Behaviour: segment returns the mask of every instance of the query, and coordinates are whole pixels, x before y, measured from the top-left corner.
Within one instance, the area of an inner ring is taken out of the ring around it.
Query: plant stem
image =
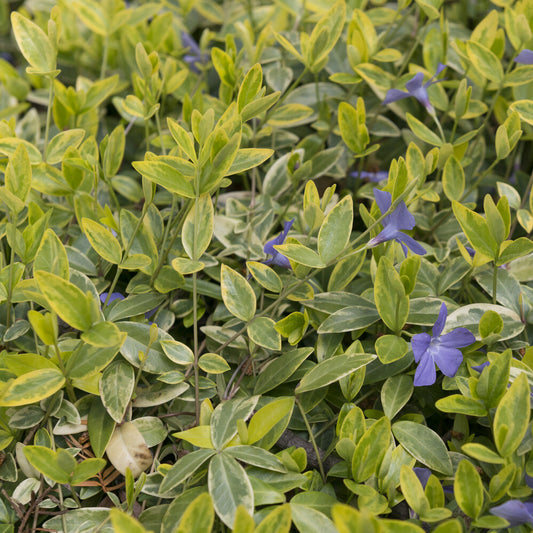
[[[198,365],[199,355],[198,345],[197,300],[197,274],[195,271],[192,275],[193,285],[193,337],[194,359],[194,371],[195,393],[195,405],[196,423],[198,426],[200,419],[200,412],[199,389],[199,369]]]
[[[497,259],[494,260],[493,273],[493,288],[492,303],[495,304],[497,303],[497,278],[498,272]]]
[[[53,80],[50,76],[49,81],[49,94],[47,112],[45,128],[45,134],[43,150],[43,154],[45,154],[47,148],[49,137],[50,126],[54,92],[53,85]]]
[[[104,38],[103,54],[101,67],[100,74],[100,79],[104,78],[107,67],[108,56],[109,42],[109,37],[107,33]]]
[[[304,410],[298,398],[297,397],[295,401],[302,416],[308,432],[310,442],[311,442],[316,455],[319,468],[322,479],[325,484],[327,478],[325,474],[321,456],[320,451],[316,443],[315,437],[312,431],[312,429],[307,418]]]

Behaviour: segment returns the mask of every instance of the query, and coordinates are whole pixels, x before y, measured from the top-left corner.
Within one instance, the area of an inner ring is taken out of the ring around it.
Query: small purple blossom
[[[265,244],[264,249],[264,253],[268,254],[273,256],[262,263],[270,265],[276,265],[285,268],[290,269],[291,267],[289,259],[274,248],[275,245],[279,245],[283,244],[295,220],[294,218],[289,221],[285,222],[283,232],[276,237],[270,240]]]
[[[416,475],[418,478],[424,490],[430,477],[432,473],[430,469],[423,467],[414,467],[413,470]]]
[[[405,98],[413,96],[426,108],[429,113],[434,114],[435,110],[430,102],[429,97],[427,92],[427,88],[436,83],[443,81],[442,79],[436,80],[435,79],[446,66],[440,62],[434,76],[430,78],[427,82],[423,84],[424,73],[419,72],[405,84],[407,91],[404,91],[396,89],[390,89],[387,93],[385,99],[381,104],[386,105],[398,101]]]
[[[193,72],[198,73],[200,72],[198,66],[203,64],[207,62],[208,56],[202,53],[198,45],[194,39],[186,32],[182,30],[181,35],[182,45],[186,50],[187,53],[183,56],[183,60],[188,64]]]
[[[368,247],[374,247],[383,242],[394,240],[400,243],[405,254],[407,257],[407,247],[415,253],[419,255],[423,255],[427,252],[424,247],[418,243],[410,236],[399,230],[411,230],[415,225],[415,221],[414,217],[408,210],[406,204],[402,201],[393,212],[385,217],[382,222],[384,229],[375,237],[368,242]],[[382,214],[389,210],[392,202],[392,198],[391,193],[374,188],[374,195],[378,206]]]
[[[368,171],[356,171],[350,173],[350,177],[351,176],[358,179],[365,179],[371,182],[379,182],[388,179],[388,171],[378,171],[374,172]]]
[[[476,341],[474,336],[467,328],[457,328],[445,335],[441,335],[447,318],[447,309],[446,304],[442,303],[438,318],[432,329],[432,337],[427,332],[414,335],[411,341],[411,345],[415,361],[418,365],[414,379],[414,386],[424,386],[433,384],[436,380],[436,374],[435,363],[444,374],[449,377],[454,377],[463,359],[463,355],[459,349],[469,345]]]
[[[528,49],[524,49],[516,56],[515,61],[517,63],[531,65],[533,64],[533,50]]]
[[[480,373],[482,372],[484,368],[490,365],[490,363],[489,361],[485,361],[485,362],[479,365],[470,367],[474,370],[475,370]]]
[[[109,304],[116,300],[122,300],[126,298],[122,295],[123,294],[117,292],[113,292],[109,298],[108,304]],[[100,294],[100,299],[102,303],[105,303],[109,293],[108,292],[104,292]]]
[[[533,526],[533,503],[516,500],[509,500],[503,504],[495,507],[488,511],[492,514],[504,518],[509,522],[511,527],[517,526],[523,524],[529,524]]]

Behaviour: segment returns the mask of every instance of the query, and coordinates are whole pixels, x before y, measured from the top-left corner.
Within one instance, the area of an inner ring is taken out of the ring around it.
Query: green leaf
[[[160,486],[159,491],[161,494],[165,494],[187,480],[191,476],[207,461],[215,454],[215,450],[205,449],[198,449],[182,457],[175,463],[171,467],[166,474]]]
[[[229,527],[233,527],[237,507],[240,505],[244,506],[249,515],[253,515],[254,509],[254,494],[250,480],[242,466],[235,459],[222,452],[213,457],[209,465],[208,478],[208,488],[218,517]]]
[[[48,37],[41,28],[24,16],[17,12],[11,12],[11,21],[13,32],[19,48],[25,58],[32,67],[30,70],[32,74],[41,74],[48,73],[55,70],[57,52]]]
[[[263,394],[284,383],[298,368],[309,356],[313,352],[313,348],[299,348],[291,350],[276,358],[262,370],[257,377],[254,390],[254,394]]]
[[[480,475],[473,464],[469,461],[465,459],[459,463],[455,476],[454,483],[454,495],[458,505],[465,514],[474,519],[478,518],[482,510],[484,501],[484,490]]]
[[[47,477],[58,483],[64,484],[69,483],[71,474],[76,464],[75,459],[63,449],[56,451],[44,446],[37,446],[29,445],[24,447],[24,454],[29,463],[41,473]]]
[[[353,253],[337,262],[329,278],[327,289],[329,291],[341,291],[353,280],[363,266],[366,256],[366,248],[364,248],[355,253]]]
[[[267,317],[257,317],[248,325],[247,330],[248,335],[251,341],[258,345],[271,350],[277,351],[281,350],[281,337],[279,332],[275,329],[276,323],[271,319]]]
[[[16,210],[18,212],[22,210],[27,201],[31,187],[32,179],[32,175],[31,164],[28,153],[24,145],[20,142],[10,158],[5,173],[5,189],[15,196],[21,202],[16,202],[20,206]],[[17,206],[11,205],[10,207],[13,209]]]
[[[70,3],[70,5],[84,24],[92,31],[103,36],[110,33],[110,19],[104,7],[93,0],[75,0]]]
[[[232,399],[218,405],[213,412],[211,416],[211,438],[215,449],[220,450],[225,447],[237,433],[237,420],[245,420],[249,417],[256,405],[259,398],[257,395],[252,397],[240,399]]]
[[[335,205],[325,218],[321,226],[318,236],[318,250],[321,260],[326,264],[337,257],[345,249],[348,244],[352,229],[353,217],[353,205],[351,196],[348,195]]]
[[[521,237],[512,241],[504,241],[501,247],[500,254],[497,261],[497,266],[500,266],[514,260],[527,255],[533,252],[533,243],[528,237]]]
[[[99,472],[106,466],[107,462],[106,460],[98,458],[90,458],[84,460],[76,465],[73,472],[72,476],[69,483],[73,486],[81,484],[85,481],[94,476]]]
[[[166,162],[154,160],[148,161],[135,161],[131,165],[143,176],[166,189],[170,192],[186,198],[195,198],[196,194],[192,182],[185,176],[175,168]]]
[[[109,415],[100,398],[96,397],[93,398],[89,412],[87,426],[92,450],[96,457],[102,457],[113,434],[115,427],[115,422]]]
[[[191,132],[187,132],[184,128],[180,126],[178,122],[167,116],[167,123],[171,134],[174,140],[183,151],[192,161],[196,161],[197,159],[196,153],[194,145],[194,137]]]
[[[272,453],[264,449],[257,446],[241,445],[228,447],[224,452],[241,462],[264,469],[276,472],[286,473],[287,469],[281,460]]]
[[[435,406],[441,411],[449,413],[454,413],[473,416],[482,417],[487,415],[487,411],[484,405],[481,401],[463,396],[459,394],[455,394],[440,399],[436,401]]]
[[[308,117],[313,114],[313,109],[306,105],[298,103],[294,103],[292,104],[286,104],[276,108],[268,118],[267,124],[274,127],[282,127],[293,126],[297,123],[304,120]]]
[[[371,426],[364,434],[357,444],[352,459],[351,469],[353,480],[358,483],[363,483],[376,473],[388,448],[391,436],[390,421],[387,417],[382,417]]]
[[[279,293],[282,288],[282,283],[280,278],[276,272],[269,266],[259,262],[253,261],[248,261],[247,266],[254,279],[263,287],[269,291]]]
[[[28,319],[34,331],[45,344],[49,346],[53,345],[57,338],[58,333],[57,316],[55,320],[51,313],[45,312],[44,314],[34,310],[28,310]]]
[[[103,160],[104,175],[109,179],[116,175],[120,168],[124,154],[125,146],[125,134],[123,126],[119,125],[113,130],[109,136]]]
[[[309,370],[302,379],[296,389],[296,395],[324,387],[334,382],[368,364],[377,357],[371,354],[344,354],[331,357],[321,362]]]
[[[196,199],[184,222],[182,232],[182,245],[192,261],[197,261],[208,247],[212,237],[213,231],[214,212],[213,205],[210,195],[206,194]]]
[[[465,178],[463,169],[459,161],[455,156],[451,156],[447,160],[443,170],[443,188],[447,198],[451,201],[455,200],[459,201],[463,195],[465,184]]]
[[[230,370],[230,367],[223,357],[219,355],[212,353],[204,353],[199,359],[198,363],[200,368],[205,372],[209,374],[220,374]]]
[[[510,104],[509,109],[512,112],[516,111],[519,115],[521,120],[522,120],[530,125],[533,125],[533,100],[528,99],[526,100],[521,100],[515,101]]]
[[[313,533],[338,533],[333,523],[325,514],[310,507],[303,505],[294,503],[290,503],[292,518],[295,525],[300,532]]]
[[[443,142],[441,138],[429,128],[425,125],[419,120],[409,113],[407,113],[406,116],[407,121],[410,128],[416,137],[429,144],[436,146],[442,146]]]
[[[483,445],[479,443],[473,442],[469,442],[471,443],[466,443],[462,446],[461,450],[468,455],[479,461],[484,462],[491,464],[505,464],[505,460],[492,450]]]
[[[52,310],[68,324],[76,329],[84,331],[89,329],[93,322],[90,302],[88,298],[77,286],[54,274],[42,271],[38,271],[34,274],[40,290],[46,298]]]
[[[273,155],[274,151],[270,149],[246,148],[240,148],[237,152],[229,169],[225,175],[228,176],[249,170],[260,165]]]
[[[111,508],[109,514],[113,531],[115,533],[148,533],[141,523],[134,518],[118,508]]]
[[[255,99],[261,88],[262,84],[262,69],[260,64],[256,62],[249,70],[245,76],[238,93],[237,102],[239,112],[241,112],[246,105]]]
[[[410,399],[414,389],[412,377],[405,375],[397,375],[387,379],[383,385],[381,391],[381,401],[383,406],[383,410],[386,416],[390,419],[394,418],[394,417]]]
[[[328,317],[320,326],[318,330],[318,334],[329,333],[338,333],[355,330],[367,327],[381,319],[375,305],[361,297],[361,305],[346,307],[335,312]]]
[[[256,298],[253,290],[245,278],[223,263],[221,270],[221,288],[223,301],[230,313],[244,322],[248,322],[254,317],[256,309]]]
[[[374,297],[379,314],[383,321],[389,329],[395,332],[399,332],[406,322],[409,312],[409,299],[405,292],[404,287],[399,275],[391,262],[386,256],[382,256],[379,263],[376,275],[374,290]]]
[[[180,365],[188,365],[194,363],[194,354],[190,348],[186,345],[178,341],[172,340],[161,340],[160,344],[166,356],[173,362]]]
[[[291,509],[289,504],[284,504],[278,506],[265,517],[257,526],[254,531],[254,533],[289,533],[291,525]]]
[[[450,476],[453,470],[451,461],[445,446],[441,438],[432,430],[424,425],[409,421],[400,421],[393,424],[392,429],[394,435],[404,449],[419,461],[431,469],[443,473]]]
[[[327,265],[322,260],[318,254],[309,248],[300,244],[284,244],[280,245],[275,245],[274,248],[291,260],[297,263],[314,268],[323,268]]]
[[[52,166],[62,162],[65,152],[71,147],[78,148],[85,135],[85,130],[81,129],[71,129],[69,130],[60,132],[51,139],[47,146],[45,154],[45,161]]]
[[[403,494],[408,504],[413,510],[415,512],[420,515],[425,515],[429,509],[429,502],[424,492],[424,490],[418,478],[412,468],[406,465],[402,465],[400,473],[400,486]]]
[[[268,434],[272,428],[292,412],[294,405],[294,398],[283,398],[272,401],[263,407],[253,415],[248,426],[248,440],[247,444],[254,444]]]
[[[33,268],[34,272],[39,271],[43,271],[57,275],[65,280],[69,280],[69,263],[66,250],[61,241],[54,231],[49,227],[45,232],[43,238],[35,256]]]
[[[43,368],[26,373],[7,383],[2,389],[0,395],[0,406],[9,407],[28,405],[34,403],[50,396],[62,388],[65,383],[65,378],[60,370],[55,368]]]
[[[389,364],[404,357],[407,353],[409,346],[407,342],[402,338],[395,335],[383,335],[376,340],[375,347],[376,353],[383,364]]]
[[[132,397],[134,388],[135,378],[134,370],[129,364],[124,361],[115,361],[104,369],[99,385],[100,394],[102,402],[110,416],[118,423],[122,422],[127,407]]]
[[[498,245],[491,234],[485,218],[464,206],[457,201],[453,201],[452,205],[455,216],[467,238],[473,247],[482,254],[492,259],[496,259],[498,252]]]
[[[124,342],[126,335],[120,331],[114,323],[105,321],[107,322],[99,322],[95,324],[88,330],[81,334],[81,338],[90,345],[102,348],[113,347],[118,347]]]
[[[183,514],[175,533],[210,533],[213,527],[215,517],[212,500],[208,493],[203,493],[190,503]]]
[[[213,444],[211,438],[211,430],[210,426],[206,425],[202,425],[198,426],[195,426],[187,430],[179,432],[173,434],[174,437],[184,440],[192,444],[197,447],[204,448],[213,449]]]
[[[475,68],[486,78],[498,84],[503,81],[504,75],[502,64],[500,59],[490,49],[475,41],[468,41],[466,48],[467,53]]]
[[[530,389],[527,378],[525,374],[520,374],[516,380],[515,380],[498,405],[494,419],[494,440],[499,453],[503,457],[508,457],[517,449],[525,434],[528,428],[530,413]]]
[[[499,500],[504,497],[510,488],[517,473],[518,467],[513,464],[508,464],[501,469],[496,475],[493,475],[489,485],[489,493],[491,501],[494,502]],[[504,459],[502,463],[506,463]]]

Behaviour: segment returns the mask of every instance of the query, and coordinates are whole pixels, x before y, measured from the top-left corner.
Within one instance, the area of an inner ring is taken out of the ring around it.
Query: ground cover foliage
[[[533,4],[527,0],[499,0],[474,2],[329,0],[165,0],[161,2],[6,0],[0,1],[0,163],[2,173],[0,239],[0,449],[0,531],[234,532],[448,532],[500,530],[528,531],[533,524],[533,438],[530,415],[533,374],[533,198],[531,192],[533,104]]]

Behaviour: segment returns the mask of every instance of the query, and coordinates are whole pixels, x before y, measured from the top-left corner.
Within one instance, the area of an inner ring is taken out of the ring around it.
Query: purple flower
[[[202,53],[198,45],[194,39],[186,32],[182,30],[181,34],[182,46],[186,49],[187,53],[183,56],[183,60],[188,64],[193,72],[198,73],[200,72],[198,65],[201,65],[207,62],[208,56]]]
[[[475,366],[470,367],[480,373],[482,372],[484,368],[490,365],[490,361],[486,361],[482,364]]]
[[[388,179],[388,171],[378,171],[374,172],[366,171],[356,171],[350,173],[350,177],[351,176],[358,179],[365,179],[372,182],[379,182]]]
[[[524,49],[516,56],[515,61],[516,63],[532,65],[533,63],[533,50],[528,49]]]
[[[492,514],[504,518],[509,522],[511,527],[517,526],[523,524],[528,524],[533,525],[533,503],[527,503],[517,500],[509,500],[503,504],[488,510]]]
[[[294,223],[295,219],[294,218],[284,223],[284,228],[283,232],[273,239],[267,242],[264,247],[264,252],[268,254],[273,256],[262,263],[269,265],[277,265],[284,268],[290,269],[291,267],[290,263],[287,257],[283,255],[274,248],[275,245],[279,245],[283,244],[286,238],[289,231]]]
[[[418,478],[424,490],[430,477],[432,473],[430,469],[423,467],[414,467],[413,470],[416,475]]]
[[[442,79],[438,80],[434,80],[446,66],[440,62],[437,71],[433,77],[423,84],[424,73],[419,72],[410,80],[405,85],[407,91],[404,91],[396,89],[390,89],[387,93],[385,99],[381,104],[386,105],[398,101],[405,98],[413,96],[426,108],[429,113],[434,114],[435,110],[429,100],[427,88],[436,83],[443,81]]]
[[[113,292],[110,297],[108,303],[109,304],[116,300],[122,300],[126,298],[122,295],[123,294],[117,292]],[[100,299],[102,303],[105,303],[109,293],[108,292],[104,292],[100,294]]]
[[[400,243],[405,254],[407,257],[407,247],[417,254],[424,255],[426,252],[425,248],[408,235],[399,230],[411,230],[415,225],[415,221],[414,217],[408,210],[406,204],[402,201],[392,213],[384,217],[382,222],[384,229],[375,237],[368,242],[368,247],[374,247],[383,242],[394,240]],[[389,210],[392,202],[392,198],[391,193],[374,188],[374,195],[378,206],[382,214]]]
[[[418,364],[414,379],[414,386],[424,386],[433,384],[436,380],[435,363],[444,374],[449,377],[454,377],[463,359],[463,355],[459,349],[471,345],[475,340],[474,336],[467,328],[457,328],[450,332],[441,336],[447,317],[447,309],[446,304],[442,303],[438,318],[432,329],[432,337],[427,332],[414,335],[411,341],[411,345],[415,360]]]

